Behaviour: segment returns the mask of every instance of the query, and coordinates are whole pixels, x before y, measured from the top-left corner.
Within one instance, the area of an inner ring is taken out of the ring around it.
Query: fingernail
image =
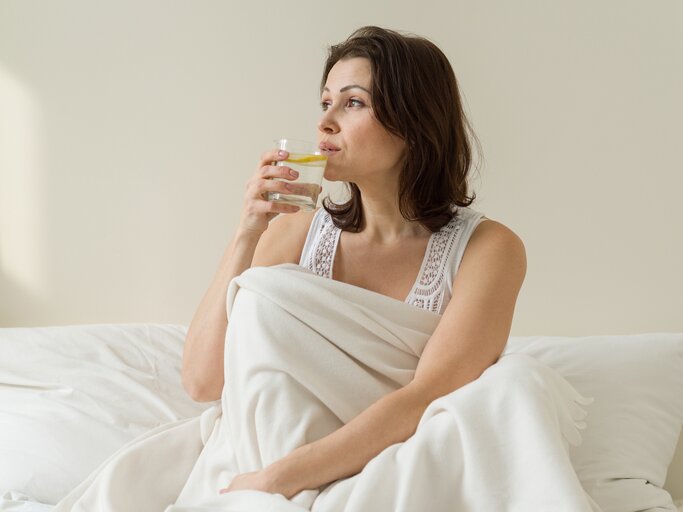
[[[290,170],[289,174],[293,177],[295,178],[299,176],[299,173],[297,171],[291,170]]]
[[[278,153],[279,156],[286,156],[287,154],[287,152],[283,150],[279,150]]]

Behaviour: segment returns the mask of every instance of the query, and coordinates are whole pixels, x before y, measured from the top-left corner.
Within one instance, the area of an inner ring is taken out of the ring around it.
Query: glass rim
[[[308,154],[321,155],[323,154],[317,144],[308,140],[299,139],[291,138],[284,138],[273,139],[273,143],[275,144],[277,149],[283,149],[287,150],[286,147],[289,143],[293,144],[297,148],[290,148],[289,152],[304,152]],[[296,151],[295,149],[298,149],[302,151]]]

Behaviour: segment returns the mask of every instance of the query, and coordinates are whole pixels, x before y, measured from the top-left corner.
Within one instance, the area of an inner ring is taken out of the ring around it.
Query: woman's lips
[[[337,153],[341,149],[336,146],[328,142],[322,142],[319,144],[319,148],[323,154],[329,157]]]

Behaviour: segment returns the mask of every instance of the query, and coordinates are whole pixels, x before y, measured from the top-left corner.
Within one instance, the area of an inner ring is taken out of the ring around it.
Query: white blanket
[[[55,511],[164,511],[168,512],[195,511],[413,511],[417,510],[594,512],[600,510],[582,488],[571,465],[567,445],[579,443],[586,413],[580,406],[591,403],[556,372],[528,355],[512,354],[504,356],[475,381],[432,403],[424,414],[415,435],[405,442],[389,446],[358,474],[317,490],[304,491],[289,501],[280,496],[254,491],[217,494],[237,474],[262,468],[304,444],[323,437],[348,422],[380,397],[411,382],[419,356],[441,316],[366,290],[313,275],[297,265],[285,264],[274,267],[250,269],[231,282],[228,292],[229,329],[226,336],[225,381],[221,405],[207,410],[199,417],[159,427],[123,447],[57,505]]]

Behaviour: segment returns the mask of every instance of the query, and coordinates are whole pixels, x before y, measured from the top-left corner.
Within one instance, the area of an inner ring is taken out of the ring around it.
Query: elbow
[[[187,376],[188,375],[183,374],[182,379],[182,384],[185,391],[191,399],[197,402],[210,402],[218,400],[221,398],[222,386],[209,386],[204,382],[200,382]]]
[[[206,355],[198,354],[196,346],[192,339],[188,335],[185,340],[181,374],[181,383],[184,390],[191,399],[197,402],[209,402],[218,400],[221,398],[223,386],[223,372],[222,357],[218,360],[207,359]],[[190,349],[194,346],[194,352]]]

